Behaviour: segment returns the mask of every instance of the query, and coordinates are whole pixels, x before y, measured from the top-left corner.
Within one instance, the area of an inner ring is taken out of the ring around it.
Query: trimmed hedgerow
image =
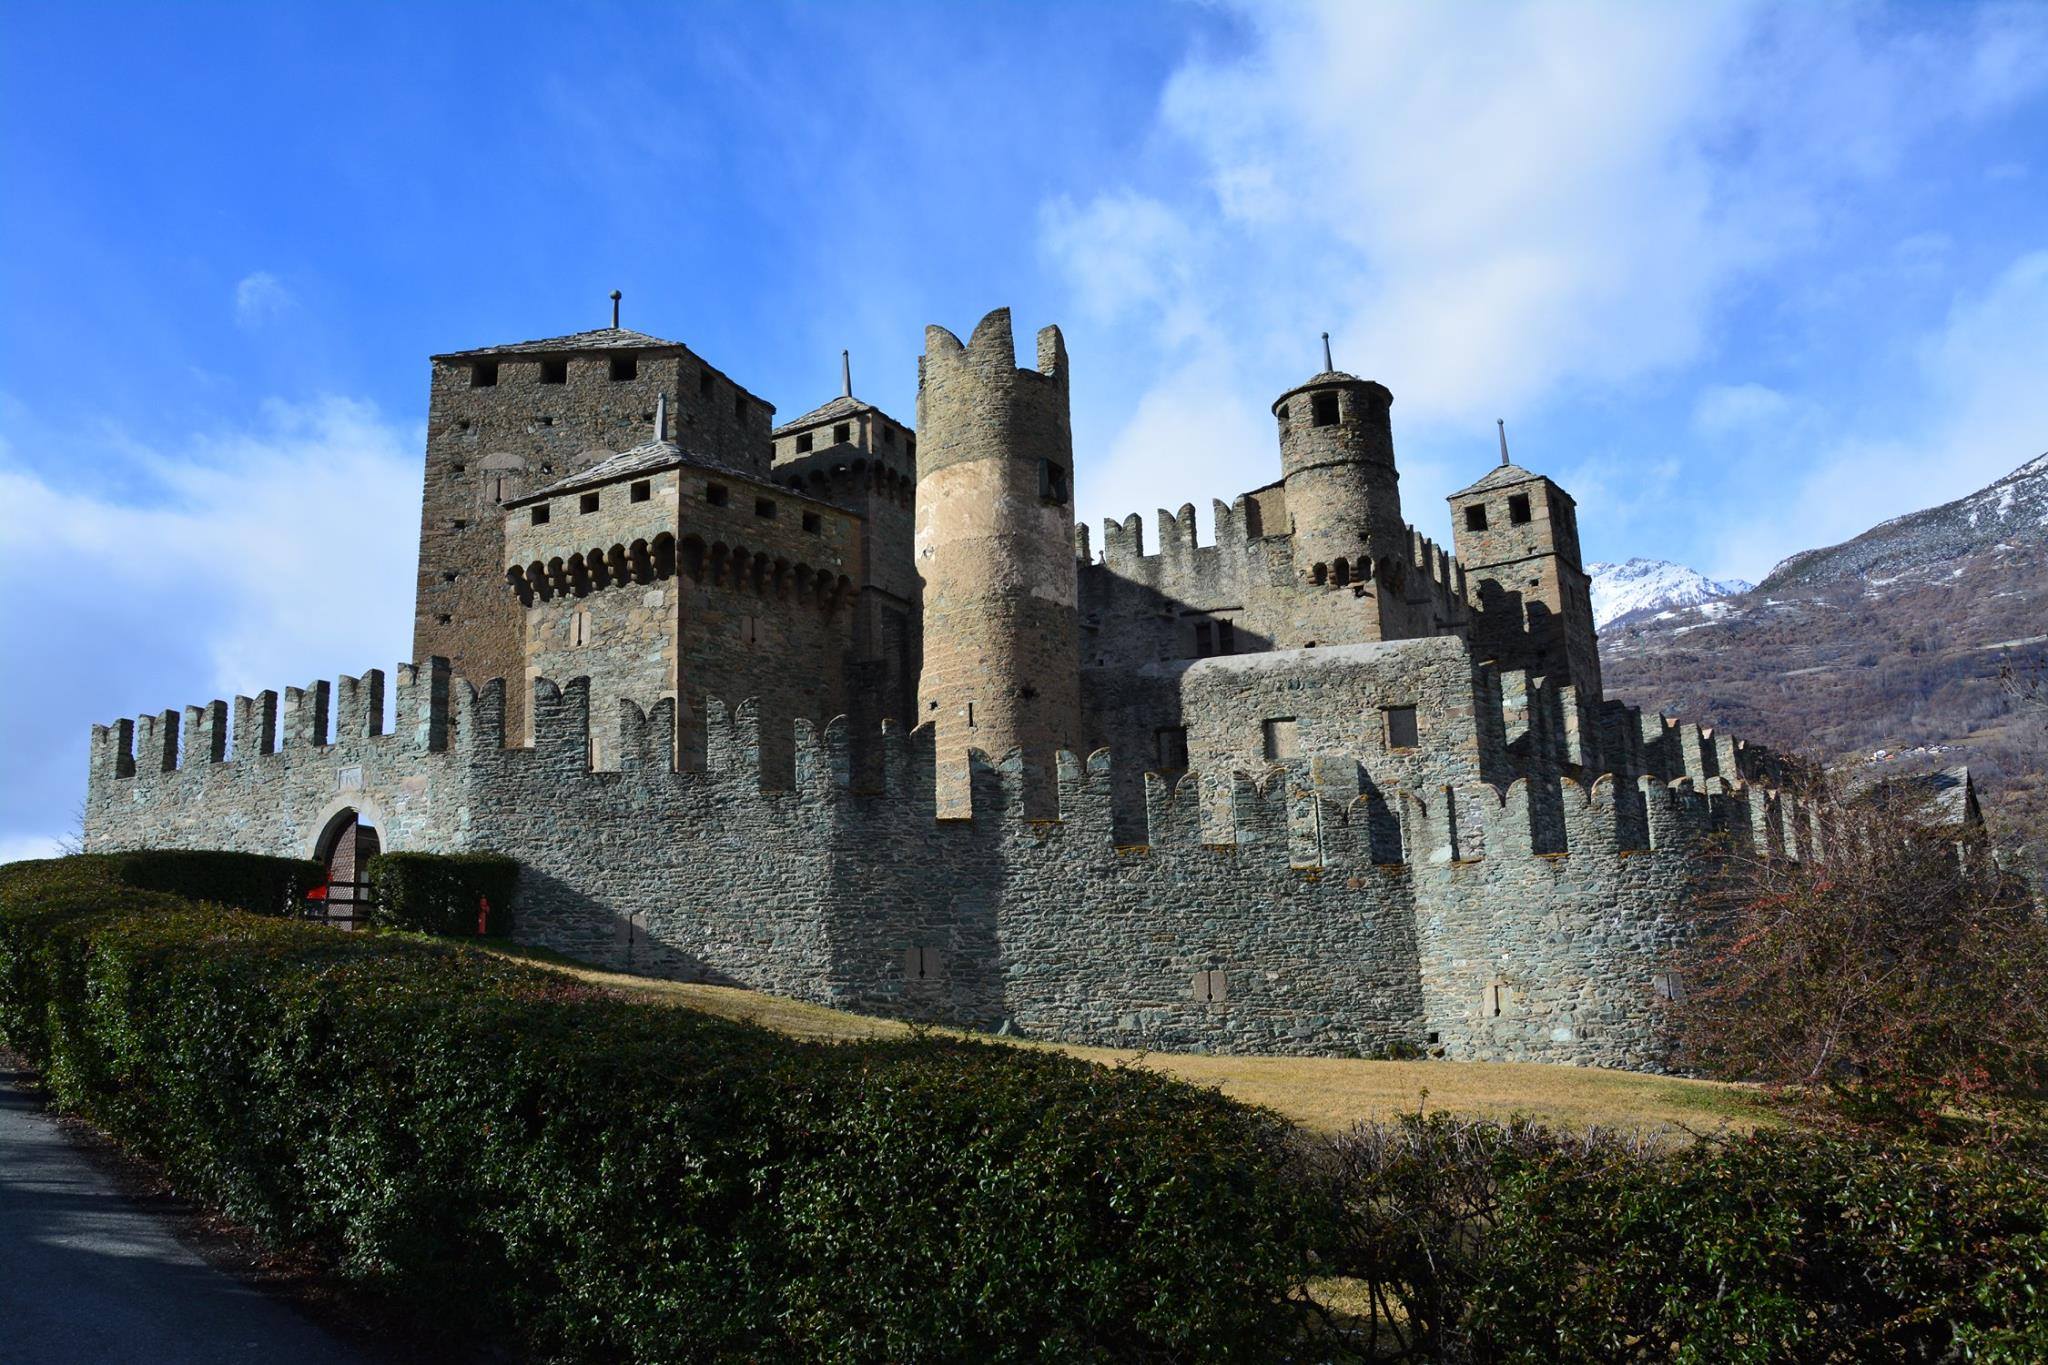
[[[2048,1175],[2040,1148],[2026,1144],[1937,1146],[1807,1131],[1769,1131],[1685,1145],[1433,1115],[1360,1128],[1316,1147],[1315,1172],[1339,1234],[1319,1251],[1324,1273],[1356,1282],[1350,1299],[1367,1304],[1351,1334],[1376,1359],[1479,1361],[2048,1361]]]
[[[488,905],[484,931],[490,937],[508,937],[512,922],[512,900],[519,867],[514,859],[495,853],[440,854],[399,852],[373,855],[365,869],[375,891],[375,923],[447,936],[477,937],[480,909]]]
[[[317,861],[221,851],[150,850],[101,855],[112,876],[127,886],[213,902],[259,914],[279,916],[294,914],[308,889],[321,883],[325,872]]]
[[[814,1045],[681,1009],[638,1003],[457,944],[265,919],[116,885],[94,860],[61,860],[0,869],[0,1035],[42,1069],[57,1099],[162,1164],[180,1186],[283,1243],[320,1250],[350,1279],[407,1302],[453,1332],[510,1329],[543,1358],[599,1360],[1266,1360],[1291,1330],[1289,1306],[1311,1233],[1286,1124],[1275,1116],[1139,1070],[1104,1070],[1054,1054],[932,1040]]]

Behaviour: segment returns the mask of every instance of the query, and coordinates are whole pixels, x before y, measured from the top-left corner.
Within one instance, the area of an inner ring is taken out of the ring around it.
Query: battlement
[[[678,572],[694,582],[834,611],[856,590],[852,577],[834,565],[815,566],[767,551],[715,540],[708,544],[700,535],[662,532],[653,537],[548,559],[506,569],[507,582],[524,607],[565,597],[582,597],[614,587],[651,584],[673,578]]]

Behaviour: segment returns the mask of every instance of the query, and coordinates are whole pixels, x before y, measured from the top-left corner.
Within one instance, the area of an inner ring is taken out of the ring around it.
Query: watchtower
[[[923,657],[917,719],[934,723],[940,758],[952,761],[972,747],[996,756],[1020,747],[1050,773],[1053,750],[1079,747],[1081,732],[1076,560],[1072,540],[1072,453],[1067,356],[1057,326],[1038,331],[1036,370],[1017,367],[1009,309],[996,309],[981,320],[965,346],[943,326],[928,326],[919,375],[914,556],[923,584]],[[1050,792],[1027,790],[1027,805],[1039,805]]]
[[[1573,685],[1584,699],[1601,696],[1600,666],[1588,577],[1581,560],[1574,499],[1554,481],[1509,462],[1503,430],[1500,465],[1450,498],[1456,554],[1466,570],[1468,599],[1474,611],[1469,637],[1504,666],[1527,669]]]
[[[1391,393],[1384,385],[1328,369],[1282,395],[1272,406],[1279,430],[1285,501],[1291,527],[1295,573],[1306,586],[1335,588],[1362,585],[1379,600],[1377,638],[1397,638],[1409,632],[1404,627],[1409,534],[1401,512],[1390,422]]]

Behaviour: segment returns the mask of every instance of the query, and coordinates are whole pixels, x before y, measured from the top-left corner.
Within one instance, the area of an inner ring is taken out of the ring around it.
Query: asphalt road
[[[123,1195],[34,1100],[0,1076],[0,1361],[8,1365],[126,1365],[171,1365],[245,1361],[288,1362],[292,1365],[363,1365],[367,1358],[346,1347],[291,1309],[217,1270],[176,1240],[160,1217]]]

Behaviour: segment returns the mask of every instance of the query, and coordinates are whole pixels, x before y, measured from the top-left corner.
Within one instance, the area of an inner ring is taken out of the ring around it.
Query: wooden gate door
[[[328,922],[350,930],[368,921],[373,904],[373,893],[366,874],[366,863],[381,850],[377,829],[362,824],[352,813],[347,822],[337,833],[327,861],[327,890],[324,916]]]

